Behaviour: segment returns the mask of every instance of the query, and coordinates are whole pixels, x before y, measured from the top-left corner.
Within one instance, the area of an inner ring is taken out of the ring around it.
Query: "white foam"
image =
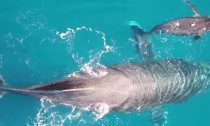
[[[110,110],[110,108],[108,104],[106,103],[99,103],[92,105],[94,106],[94,110],[93,113],[95,117],[96,118],[94,118],[96,122],[97,120],[103,118],[105,114],[106,115]]]

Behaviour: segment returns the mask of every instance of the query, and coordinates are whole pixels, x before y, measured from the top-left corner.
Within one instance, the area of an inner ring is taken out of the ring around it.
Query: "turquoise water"
[[[29,1],[21,0],[16,1],[8,0],[0,0],[0,73],[9,85],[15,87],[25,87],[34,85],[39,83],[53,81],[68,75],[73,72],[78,71],[82,69],[86,70],[90,67],[94,67],[100,65],[107,65],[121,63],[125,63],[131,61],[141,61],[142,57],[138,53],[132,43],[132,35],[128,25],[126,25],[126,21],[133,20],[137,21],[145,31],[160,23],[174,18],[186,16],[192,16],[191,10],[183,4],[182,0],[163,0],[159,1],[149,0],[106,0],[102,1],[96,0],[62,0],[58,1],[54,0],[27,0]],[[90,126],[151,126],[149,114],[145,112],[141,113],[137,112],[125,113],[110,113],[106,115],[102,119],[95,121],[93,116],[90,112],[86,112],[63,105],[55,105],[47,100],[40,100],[26,96],[11,94],[7,94],[0,99],[0,126],[43,125],[52,125],[56,126],[60,125],[81,126],[85,125]],[[191,37],[162,35],[155,35],[151,36],[156,59],[171,58],[181,58],[192,61],[210,61],[210,55],[209,51],[210,45],[210,35],[208,32],[200,41],[193,42]],[[165,126],[206,126],[210,125],[210,92],[208,91],[191,98],[185,103],[173,105],[167,105],[166,109],[168,113],[168,122]],[[194,0],[192,1],[197,7],[202,15],[210,15],[209,0],[198,1]]]

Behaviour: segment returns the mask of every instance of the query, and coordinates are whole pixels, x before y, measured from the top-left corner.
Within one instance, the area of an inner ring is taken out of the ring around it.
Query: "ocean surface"
[[[189,16],[193,15],[192,11],[184,4],[182,0],[15,0],[0,0],[0,74],[4,79],[7,84],[13,87],[27,87],[36,85],[41,83],[54,81],[78,71],[86,71],[97,66],[106,65],[117,64],[136,61],[141,63],[142,57],[136,49],[133,43],[132,34],[130,28],[125,22],[132,20],[138,22],[146,32],[156,25],[174,18]],[[107,114],[102,119],[96,120],[93,113],[84,111],[76,108],[53,103],[45,99],[40,100],[32,97],[8,93],[3,96],[0,100],[0,126],[152,126],[149,113],[145,112],[134,112],[122,113],[112,112]],[[190,61],[201,61],[210,62],[210,33],[206,33],[199,41],[193,41],[192,36],[154,35],[150,37],[155,55],[155,59],[159,60],[167,58],[181,58]],[[179,104],[166,105],[167,117],[167,124],[164,126],[210,126],[210,91],[207,91],[192,97],[186,102]],[[191,0],[197,7],[202,16],[210,15],[210,0]]]

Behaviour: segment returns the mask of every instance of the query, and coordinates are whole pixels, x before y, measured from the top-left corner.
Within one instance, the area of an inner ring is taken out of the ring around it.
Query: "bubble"
[[[42,126],[49,126],[47,125],[54,126],[63,126],[66,120],[67,122],[69,115],[63,114],[58,111],[57,112],[58,106],[54,104],[51,100],[42,98],[40,101],[41,105],[40,105],[41,107],[37,113],[35,118],[36,119],[32,120],[32,124],[30,125]],[[73,108],[72,110],[74,110]],[[29,125],[31,124],[27,124]]]
[[[162,42],[167,42],[168,39],[166,38],[162,38]]]
[[[16,16],[16,20],[17,24],[21,25],[24,29],[30,32],[34,31],[35,30],[45,29],[46,27],[47,20],[43,14],[42,12],[41,14],[41,10],[37,9],[31,9],[29,10],[25,11],[21,11],[17,12],[19,13],[17,17]]]

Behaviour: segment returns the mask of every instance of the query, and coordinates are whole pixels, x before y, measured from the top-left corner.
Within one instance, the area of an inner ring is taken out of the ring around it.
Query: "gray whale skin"
[[[5,91],[18,93],[27,95],[31,95],[40,98],[47,98],[53,101],[60,103],[71,105],[82,108],[87,107],[93,109],[99,103],[106,103],[109,107],[110,111],[135,111],[138,109],[142,110],[149,109],[166,104],[171,103],[178,103],[182,102],[186,100],[191,96],[208,88],[210,84],[210,63],[193,63],[185,61],[178,59],[166,59],[168,60],[155,61],[139,63],[131,63],[112,66],[105,69],[101,69],[101,71],[105,71],[108,73],[101,77],[93,77],[89,75],[81,73],[79,77],[68,77],[59,81],[47,84],[42,84],[34,87],[24,88],[13,88],[6,86],[1,86],[0,90]],[[0,82],[3,83],[3,80]]]

